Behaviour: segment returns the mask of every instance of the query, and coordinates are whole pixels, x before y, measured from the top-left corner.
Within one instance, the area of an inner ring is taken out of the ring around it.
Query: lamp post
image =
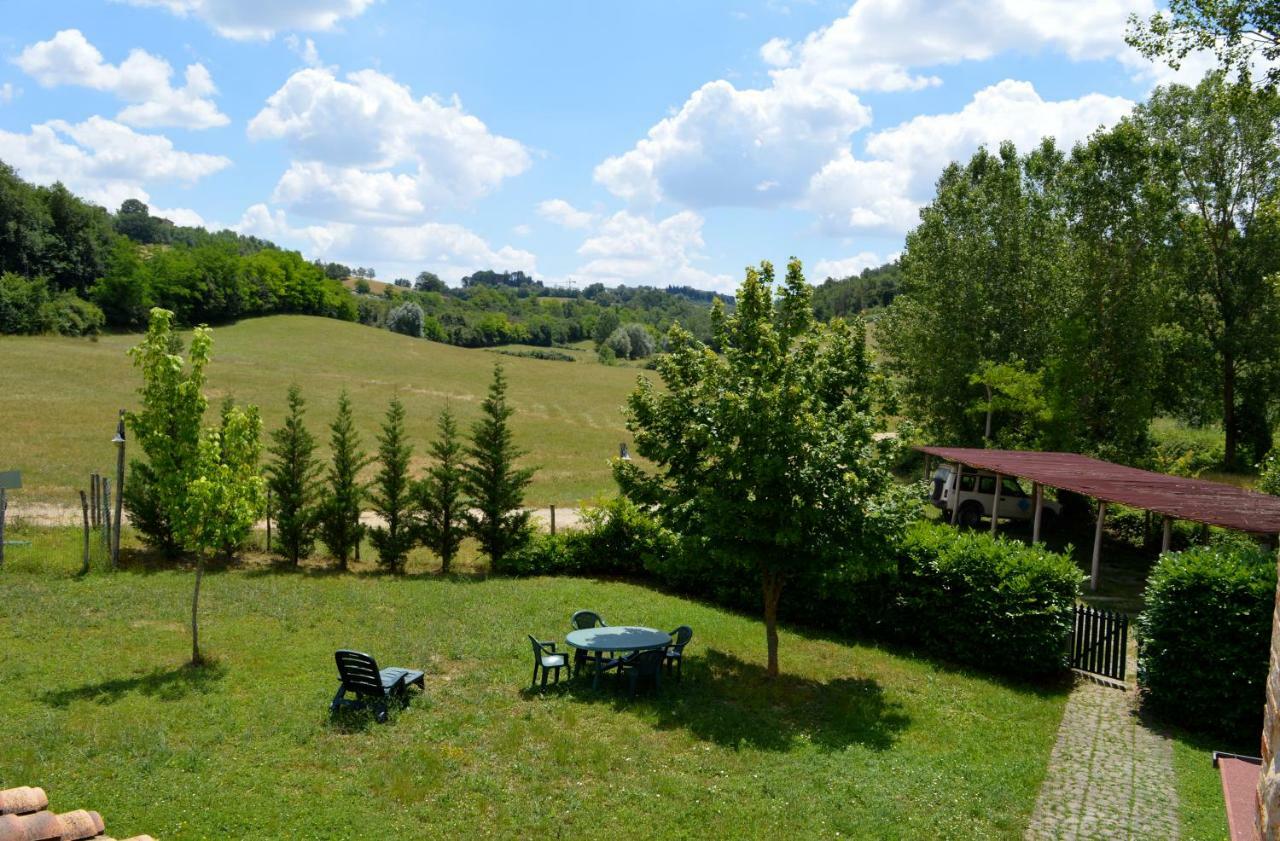
[[[114,526],[112,534],[111,556],[112,570],[118,569],[124,481],[125,451],[125,412],[122,408],[119,412],[117,430],[112,442],[117,448],[116,493],[114,503]]]

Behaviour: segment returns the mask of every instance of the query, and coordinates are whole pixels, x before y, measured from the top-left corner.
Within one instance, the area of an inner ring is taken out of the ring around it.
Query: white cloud
[[[710,273],[693,264],[703,259],[700,252],[704,245],[702,234],[703,218],[693,211],[685,210],[658,221],[626,211],[618,212],[604,220],[577,250],[587,261],[565,279],[583,285],[599,281],[607,285],[640,284],[660,286],[671,284],[732,292],[734,280],[727,275]]]
[[[531,252],[505,245],[495,249],[481,236],[461,225],[444,223],[396,226],[367,226],[333,222],[322,225],[295,226],[290,223],[284,210],[273,210],[264,204],[255,204],[246,210],[241,219],[232,229],[241,233],[257,235],[304,251],[309,256],[361,265],[375,265],[388,276],[413,274],[425,268],[433,271],[447,281],[453,282],[480,269],[536,271],[536,256]]]
[[[939,84],[937,77],[914,74],[913,69],[984,60],[1006,51],[1032,52],[1046,47],[1075,60],[1115,58],[1128,49],[1123,41],[1129,14],[1146,17],[1155,9],[1152,0],[878,0],[856,0],[845,16],[807,36],[802,43],[788,49],[792,60],[769,62],[786,68],[773,71],[775,78],[794,74],[800,84],[824,84],[860,90],[909,90]],[[766,43],[772,57],[781,58],[781,50]]]
[[[148,209],[152,216],[167,219],[178,226],[199,227],[208,227],[208,224],[200,214],[190,208],[172,208],[168,209],[153,207]]]
[[[0,86],[0,104],[6,104],[12,101],[20,92],[10,82],[6,82]]]
[[[882,257],[871,251],[862,251],[850,257],[838,259],[827,259],[816,262],[809,274],[809,282],[818,283],[828,278],[843,278],[858,274],[865,269],[880,266],[894,257]]]
[[[174,71],[167,61],[140,49],[134,49],[120,65],[110,65],[78,29],[60,30],[52,39],[29,45],[13,62],[43,86],[75,85],[111,93],[129,104],[116,117],[121,122],[140,127],[177,126],[192,129],[203,129],[226,125],[230,119],[220,112],[211,97],[217,92],[208,70],[201,64],[190,64],[185,71],[185,86],[175,89],[170,82]]]
[[[543,201],[538,204],[536,210],[540,216],[562,227],[574,229],[584,229],[590,227],[596,219],[592,213],[578,209],[565,200],[556,198]]]
[[[790,80],[776,80],[770,88],[739,90],[726,80],[712,81],[693,93],[678,112],[656,124],[632,150],[604,161],[595,169],[595,179],[619,197],[645,205],[664,197],[694,207],[722,205],[774,206],[799,198],[813,172],[848,146],[852,134],[870,123],[870,112],[851,91],[830,87],[794,85]]]
[[[531,156],[520,142],[491,133],[482,121],[465,111],[458,100],[444,103],[430,96],[415,100],[409,88],[372,69],[351,73],[341,81],[328,69],[310,68],[294,73],[251,121],[247,130],[251,139],[283,139],[298,159],[278,182],[274,200],[298,211],[337,221],[368,220],[415,222],[431,209],[470,202],[493,191],[506,179],[527,170]]]
[[[69,189],[109,208],[115,208],[126,198],[146,199],[145,183],[166,181],[189,184],[228,167],[232,162],[223,156],[177,151],[169,139],[161,135],[141,134],[117,122],[95,116],[75,125],[59,119],[35,125],[25,134],[0,130],[0,158],[18,169],[24,178],[44,185],[61,180]]]
[[[270,39],[276,32],[287,30],[320,31],[333,29],[342,19],[360,16],[375,0],[259,0],[119,0],[135,6],[163,8],[178,16],[199,18],[223,36],[238,39]]]
[[[760,49],[760,54],[763,61],[772,66],[785,66],[790,64],[793,60],[790,41],[775,37],[764,44]]]
[[[527,237],[533,234],[533,227],[527,224],[522,223],[513,226],[512,230],[515,235],[521,237]]]
[[[307,67],[322,67],[323,63],[320,58],[317,47],[311,38],[301,39],[293,33],[286,37],[285,42],[289,49],[301,58]]]

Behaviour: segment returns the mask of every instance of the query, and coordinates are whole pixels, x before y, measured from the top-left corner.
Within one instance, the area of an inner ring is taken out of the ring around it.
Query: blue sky
[[[479,268],[523,269],[554,283],[684,284],[730,290],[748,263],[801,256],[813,281],[874,265],[897,253],[943,164],[1008,137],[1025,148],[1047,133],[1069,144],[1116,120],[1160,82],[1194,80],[1205,64],[1194,61],[1177,75],[1146,63],[1122,43],[1127,15],[1152,13],[1151,0],[1006,0],[982,3],[896,0],[595,4],[583,2],[452,4],[414,0],[9,0],[0,41],[0,157],[39,184],[56,180],[111,208],[135,196],[174,220],[259,234],[311,256],[374,267],[385,280],[430,269],[451,281]]]

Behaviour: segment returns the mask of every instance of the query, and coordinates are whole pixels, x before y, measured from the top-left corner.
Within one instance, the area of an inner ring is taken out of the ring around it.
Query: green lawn
[[[1019,838],[1033,806],[1066,699],[1064,688],[1017,686],[886,650],[784,628],[780,642],[784,677],[771,685],[763,676],[764,633],[757,620],[627,583],[572,579],[456,579],[236,569],[209,574],[202,597],[203,641],[214,664],[196,671],[185,666],[191,573],[179,570],[100,572],[76,579],[73,531],[25,529],[34,546],[13,550],[0,578],[0,746],[0,785],[35,784],[47,787],[55,808],[97,808],[117,837],[144,831],[165,839],[217,837],[362,838],[417,837],[734,837]],[[600,611],[612,622],[695,628],[683,683],[634,700],[584,685],[529,695],[530,652],[524,634],[563,637],[571,611],[586,606]],[[425,668],[428,691],[385,725],[329,721],[326,710],[335,684],[332,651],[340,646],[371,650],[383,664]]]
[[[421,467],[440,409],[450,403],[464,427],[477,418],[494,363],[505,366],[510,384],[509,399],[517,411],[512,424],[518,444],[530,453],[527,461],[539,467],[526,501],[532,505],[571,505],[614,489],[607,461],[628,436],[620,409],[641,372],[633,368],[603,366],[584,354],[587,365],[515,357],[420,340],[364,326],[309,316],[272,316],[214,328],[213,361],[208,370],[210,406],[215,408],[226,394],[261,407],[267,430],[282,422],[288,385],[297,381],[309,402],[308,422],[322,442],[321,457],[327,458],[327,431],[341,387],[351,391],[358,427],[369,450],[390,396],[397,393],[406,404],[408,430],[417,448],[417,465]],[[76,489],[87,488],[90,473],[115,471],[111,440],[118,408],[135,408],[139,376],[124,353],[140,339],[135,335],[110,335],[93,341],[52,336],[0,338],[0,393],[4,394],[5,442],[0,470],[22,469],[26,488],[10,499],[16,515],[24,502],[49,502],[77,506]]]

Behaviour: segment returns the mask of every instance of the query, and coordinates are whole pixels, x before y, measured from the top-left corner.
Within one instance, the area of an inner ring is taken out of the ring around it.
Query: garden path
[[[1145,727],[1136,712],[1137,692],[1080,676],[1067,702],[1057,740],[1029,827],[1024,836],[1027,841],[1093,839],[1178,839],[1179,829],[1171,744],[1167,738]]]

